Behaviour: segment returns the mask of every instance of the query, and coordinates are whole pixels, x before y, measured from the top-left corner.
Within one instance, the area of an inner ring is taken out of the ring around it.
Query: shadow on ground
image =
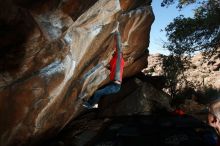
[[[128,116],[109,118],[103,118],[97,117],[96,111],[90,111],[79,117],[79,119],[75,120],[70,124],[54,139],[47,142],[46,146],[113,146],[161,146],[159,145],[168,146],[193,146],[197,145],[202,146],[209,146],[216,145],[217,136],[214,130],[206,124],[190,116],[186,115],[181,116],[170,113],[158,113],[151,115],[138,115]]]

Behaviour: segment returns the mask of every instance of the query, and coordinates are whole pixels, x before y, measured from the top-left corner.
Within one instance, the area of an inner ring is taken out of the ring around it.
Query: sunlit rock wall
[[[0,111],[0,146],[17,145],[23,145],[33,143],[43,138],[53,136],[63,128],[70,120],[78,115],[81,111],[82,98],[88,98],[99,87],[109,82],[108,76],[109,72],[106,67],[113,53],[113,36],[112,32],[116,25],[117,19],[120,23],[119,31],[120,30],[122,37],[123,52],[125,60],[125,65],[124,78],[135,74],[147,66],[147,61],[150,30],[154,17],[150,4],[151,0],[86,0],[82,1],[78,0],[53,0],[45,1],[41,0],[37,1],[31,0],[8,0],[6,1],[1,1],[0,10]]]

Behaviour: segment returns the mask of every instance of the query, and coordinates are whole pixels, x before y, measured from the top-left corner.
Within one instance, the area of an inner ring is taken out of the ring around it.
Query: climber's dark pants
[[[113,82],[103,88],[96,91],[93,96],[89,99],[88,103],[93,106],[97,103],[98,103],[101,97],[105,95],[113,94],[119,92],[119,91],[121,87],[121,85],[119,84],[117,84]]]

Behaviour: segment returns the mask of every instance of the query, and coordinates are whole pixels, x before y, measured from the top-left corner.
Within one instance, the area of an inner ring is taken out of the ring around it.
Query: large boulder
[[[105,67],[111,58],[113,51],[113,32],[117,19],[120,24],[120,30],[122,37],[122,43],[125,62],[125,66],[124,77],[132,76],[144,68],[147,64],[148,50],[150,29],[154,19],[150,0],[138,0],[136,3],[131,0],[86,0],[82,1],[76,0],[52,0],[48,1],[20,0],[10,0],[6,1],[1,1],[0,12],[0,26],[1,30],[0,47],[0,146],[19,145],[29,145],[46,137],[51,137],[60,131],[67,123],[81,112],[81,98],[88,98],[99,87],[109,82],[108,76],[109,72]]]
[[[122,85],[121,90],[116,95],[114,94],[103,97],[99,104],[99,108],[101,109],[100,115],[106,117],[122,116],[142,114],[146,114],[148,115],[154,113],[158,111],[173,111],[171,107],[171,97],[163,91],[159,90],[154,86],[150,83],[143,80],[146,76],[142,75],[139,74],[131,78],[126,79]]]

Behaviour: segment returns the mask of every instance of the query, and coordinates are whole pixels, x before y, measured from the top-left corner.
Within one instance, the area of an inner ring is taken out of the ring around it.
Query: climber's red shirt
[[[117,56],[117,52],[115,52],[109,64],[110,64],[110,78],[113,82],[115,79],[114,80],[115,77],[116,68]],[[124,65],[124,60],[121,52],[120,56],[121,54],[120,61],[120,82],[122,82],[122,78]]]

